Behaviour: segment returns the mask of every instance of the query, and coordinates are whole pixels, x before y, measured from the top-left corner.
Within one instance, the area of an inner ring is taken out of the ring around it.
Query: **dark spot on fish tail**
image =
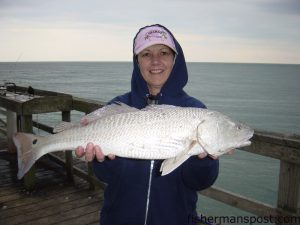
[[[34,139],[32,143],[32,144],[36,144],[38,140],[36,139]]]

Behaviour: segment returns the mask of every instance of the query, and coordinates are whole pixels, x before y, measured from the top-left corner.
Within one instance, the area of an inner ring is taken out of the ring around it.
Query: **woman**
[[[161,160],[140,160],[120,158],[110,155],[106,161],[100,147],[89,143],[85,149],[81,146],[77,148],[76,153],[79,158],[85,155],[87,161],[93,161],[94,172],[100,180],[108,184],[105,191],[103,207],[101,211],[100,220],[100,225],[164,225],[168,224],[181,225],[195,224],[196,213],[197,191],[202,190],[212,185],[218,176],[218,160],[202,155],[192,157],[167,176],[160,176],[159,168],[162,162]],[[119,101],[140,109],[145,107],[149,104],[166,104],[185,107],[193,107],[206,108],[202,102],[186,94],[183,89],[187,82],[188,76],[185,59],[181,47],[170,31],[161,25],[157,24],[141,28],[134,39],[133,52],[133,61],[134,67],[131,82],[131,91],[115,98],[110,102]]]

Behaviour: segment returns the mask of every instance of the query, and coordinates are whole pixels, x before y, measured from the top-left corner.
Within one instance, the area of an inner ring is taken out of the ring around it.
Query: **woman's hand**
[[[95,157],[99,162],[103,162],[105,158],[105,156],[102,151],[100,147],[101,146],[95,145],[92,143],[88,143],[86,147],[85,148],[82,146],[78,146],[75,150],[75,155],[79,158],[85,156],[85,160],[89,162],[93,161]],[[112,160],[115,159],[115,155],[110,154],[109,153],[108,158]]]

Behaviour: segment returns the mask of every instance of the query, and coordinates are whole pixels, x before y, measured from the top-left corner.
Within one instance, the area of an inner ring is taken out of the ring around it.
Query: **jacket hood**
[[[160,93],[157,96],[158,104],[176,104],[176,99],[178,99],[186,93],[182,90],[186,84],[188,80],[188,74],[185,60],[184,55],[182,49],[180,45],[171,32],[165,27],[159,24],[155,24],[141,28],[137,34],[144,28],[153,26],[157,26],[161,27],[171,34],[178,54],[175,57],[175,61],[170,75],[168,79],[162,88]],[[131,83],[131,101],[135,107],[140,108],[144,108],[147,103],[147,96],[149,95],[149,91],[146,83],[141,74],[137,60],[137,56],[135,55],[133,50],[133,69]],[[137,36],[136,34],[134,41]]]

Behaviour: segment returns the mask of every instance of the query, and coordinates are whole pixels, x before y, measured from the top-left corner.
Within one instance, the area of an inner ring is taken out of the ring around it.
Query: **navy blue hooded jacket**
[[[193,156],[171,173],[165,176],[161,176],[159,171],[162,160],[141,160],[129,159],[117,157],[113,160],[106,160],[101,163],[95,160],[93,164],[94,172],[99,179],[107,184],[104,195],[104,202],[100,217],[100,225],[107,225],[186,225],[195,224],[192,218],[196,217],[197,190],[202,190],[212,185],[218,176],[218,160],[213,160],[207,157],[203,159]],[[171,73],[168,79],[157,96],[157,100],[158,104],[167,104],[185,107],[196,107],[205,108],[204,104],[198,100],[189,96],[183,91],[188,79],[188,75],[185,60],[181,47],[172,34],[167,28],[162,27],[172,35],[178,53]],[[110,102],[119,101],[139,109],[144,108],[147,104],[147,97],[149,93],[147,85],[140,72],[136,57],[134,54],[133,59],[134,66],[131,83],[131,91],[115,98]]]

